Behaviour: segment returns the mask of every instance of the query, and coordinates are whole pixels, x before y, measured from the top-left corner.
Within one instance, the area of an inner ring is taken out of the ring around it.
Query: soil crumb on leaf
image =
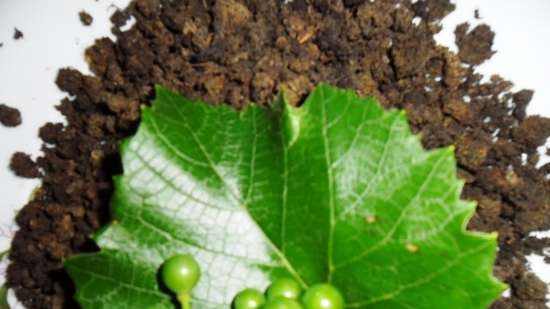
[[[5,104],[0,104],[0,123],[5,126],[8,127],[15,127],[21,124],[22,123],[22,119],[20,111],[16,108],[11,107]]]
[[[84,11],[80,11],[79,14],[79,18],[81,22],[84,26],[90,26],[93,22],[93,16],[88,13],[89,12]]]
[[[63,258],[78,253],[98,250],[87,237],[109,220],[109,201],[113,187],[112,176],[122,171],[118,150],[119,141],[135,132],[140,116],[140,106],[148,104],[154,97],[154,84],[161,84],[190,98],[240,107],[252,101],[268,105],[279,89],[285,87],[292,104],[300,105],[309,92],[320,82],[353,89],[361,96],[376,96],[385,107],[406,109],[413,132],[422,134],[424,146],[430,148],[456,145],[458,174],[465,181],[463,199],[478,201],[477,212],[469,224],[469,229],[499,233],[499,249],[495,272],[497,276],[511,286],[511,297],[499,299],[491,309],[545,309],[545,287],[526,267],[526,253],[540,251],[548,243],[528,240],[530,231],[550,229],[550,182],[547,177],[550,165],[537,168],[537,147],[549,134],[547,117],[526,117],[525,110],[533,94],[530,90],[511,92],[512,83],[495,75],[486,82],[475,66],[491,57],[494,34],[487,25],[479,26],[470,31],[467,23],[458,27],[456,40],[460,48],[458,55],[437,44],[433,36],[441,30],[440,21],[455,8],[449,0],[343,1],[295,0],[287,4],[277,0],[192,0],[188,1],[134,0],[127,9],[116,12],[111,19],[116,40],[101,38],[86,50],[85,58],[94,75],[86,75],[73,69],[60,70],[56,83],[70,95],[58,107],[68,124],[46,124],[39,132],[45,144],[37,164],[44,173],[43,184],[35,198],[16,217],[19,228],[12,244],[7,280],[19,299],[30,309],[56,308],[77,308],[72,300],[73,288],[62,267]],[[132,16],[136,23],[128,29],[120,30]]]

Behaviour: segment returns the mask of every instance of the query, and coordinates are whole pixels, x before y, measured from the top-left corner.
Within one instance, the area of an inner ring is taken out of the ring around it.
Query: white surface
[[[109,17],[116,7],[124,7],[128,0],[70,0],[0,0],[0,40],[4,45],[0,50],[0,101],[19,108],[23,117],[23,124],[15,129],[0,128],[0,252],[8,248],[13,230],[13,219],[16,212],[26,201],[37,182],[14,177],[7,167],[11,154],[18,149],[38,156],[41,143],[37,137],[38,128],[47,121],[63,121],[54,107],[64,95],[53,85],[58,68],[70,66],[88,72],[83,57],[84,48],[92,44],[94,39],[111,34]],[[547,84],[550,68],[550,0],[458,0],[457,11],[444,20],[444,30],[438,37],[439,41],[455,50],[453,30],[457,24],[467,20],[473,23],[487,22],[496,32],[495,48],[498,52],[491,60],[481,66],[481,72],[487,75],[497,73],[517,83],[516,89],[527,88],[536,90],[529,112],[550,116],[550,88]],[[540,258],[530,258],[530,265],[546,282],[550,282],[550,267],[542,262]],[[78,13],[82,8],[94,15],[94,23],[89,27],[83,27],[78,18]],[[12,39],[14,26],[24,32],[24,38],[17,41]],[[473,15],[476,8],[480,9],[481,21],[474,21]]]

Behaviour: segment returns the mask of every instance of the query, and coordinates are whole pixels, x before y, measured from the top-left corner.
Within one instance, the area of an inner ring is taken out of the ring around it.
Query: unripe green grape
[[[304,305],[306,309],[344,309],[344,300],[342,295],[339,290],[330,284],[316,284],[318,285],[311,286],[305,293],[302,299]]]
[[[268,300],[268,302],[261,308],[264,309],[304,309],[302,305],[297,301],[293,299],[283,298],[284,297],[279,297],[274,299]]]
[[[237,294],[234,300],[234,309],[257,309],[261,307],[265,304],[266,300],[265,296],[259,291],[255,289],[249,288],[242,291]]]
[[[162,280],[167,287],[177,295],[188,294],[196,285],[200,278],[200,268],[196,260],[190,255],[187,254],[183,255],[175,255],[166,260],[163,265],[161,272]]]
[[[280,297],[291,299],[298,299],[302,292],[302,288],[299,283],[294,280],[290,278],[282,278],[275,281],[271,284],[267,290],[267,297],[269,300],[274,299]]]

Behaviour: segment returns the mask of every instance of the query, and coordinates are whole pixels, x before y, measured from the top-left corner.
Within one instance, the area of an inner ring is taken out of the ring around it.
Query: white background
[[[58,68],[70,66],[84,72],[88,72],[83,56],[84,48],[92,44],[95,38],[108,35],[111,24],[107,19],[117,7],[123,8],[129,0],[0,0],[0,41],[5,44],[0,49],[0,102],[20,108],[23,118],[23,124],[15,128],[0,127],[0,251],[7,250],[14,230],[13,219],[17,211],[27,200],[31,192],[38,182],[14,177],[7,167],[11,154],[15,151],[23,151],[38,156],[41,143],[37,136],[38,128],[47,121],[64,121],[54,107],[65,96],[55,86],[54,82]],[[475,24],[481,22],[488,23],[496,31],[495,48],[498,52],[492,59],[481,66],[480,71],[488,76],[497,73],[513,81],[517,89],[526,88],[535,89],[535,95],[527,112],[550,116],[550,0],[457,0],[457,10],[444,20],[444,31],[436,38],[443,44],[456,51],[453,32],[456,25],[467,20]],[[530,258],[532,268],[546,281],[550,283],[550,267],[542,262],[542,258],[534,256]],[[95,18],[92,26],[86,27],[80,24],[78,13],[83,8]],[[24,38],[16,41],[12,39],[15,26],[24,33]],[[476,8],[480,9],[481,21],[474,20],[473,15]]]

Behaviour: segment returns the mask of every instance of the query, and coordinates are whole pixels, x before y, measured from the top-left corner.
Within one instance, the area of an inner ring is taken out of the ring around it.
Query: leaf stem
[[[177,295],[177,298],[180,304],[180,308],[183,309],[191,309],[191,304],[190,299],[191,301],[190,293],[186,292],[187,293],[184,293]]]

